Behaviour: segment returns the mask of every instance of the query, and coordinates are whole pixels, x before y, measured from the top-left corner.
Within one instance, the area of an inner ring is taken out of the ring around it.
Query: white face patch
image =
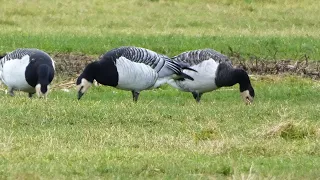
[[[42,93],[41,90],[41,85],[39,84],[37,84],[35,88],[37,96],[40,98],[42,97],[46,99],[49,91],[49,86],[47,86],[47,90],[46,93]]]
[[[242,98],[247,105],[252,103],[253,101],[253,97],[249,94],[249,90],[246,90],[240,93],[242,97]]]
[[[82,77],[81,82],[77,87],[77,91],[79,92],[80,91],[82,93],[84,93],[91,87],[92,83],[87,80],[83,78]]]

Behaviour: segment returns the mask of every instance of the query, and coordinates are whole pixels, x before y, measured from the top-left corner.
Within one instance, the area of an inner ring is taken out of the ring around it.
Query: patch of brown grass
[[[281,137],[285,139],[299,139],[316,136],[320,134],[318,129],[305,123],[300,122],[298,123],[288,121],[286,122],[282,122],[278,124],[271,126],[264,135],[264,136],[269,138],[272,137]]]

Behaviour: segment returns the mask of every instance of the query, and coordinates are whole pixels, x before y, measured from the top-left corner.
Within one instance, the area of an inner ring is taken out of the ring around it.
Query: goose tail
[[[176,73],[178,76],[179,77],[175,80],[179,80],[182,81],[186,79],[192,80],[193,82],[194,78],[183,72],[184,69],[190,70],[196,72],[197,72],[197,71],[189,67],[191,66],[187,63],[181,62],[170,61],[172,62],[172,63],[176,65],[176,67],[179,67],[179,69],[178,73]]]
[[[176,63],[183,69],[189,70],[191,71],[198,72],[194,69],[189,67],[191,66],[187,63],[183,62],[174,62]]]
[[[182,80],[188,79],[193,81],[194,79],[194,78],[182,72],[181,71],[180,77],[176,80],[184,81]]]

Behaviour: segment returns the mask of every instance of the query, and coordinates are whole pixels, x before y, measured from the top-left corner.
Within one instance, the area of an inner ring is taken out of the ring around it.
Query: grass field
[[[202,103],[196,104],[190,93],[183,93],[166,86],[155,90],[142,92],[137,103],[133,103],[130,92],[117,90],[109,87],[92,87],[80,101],[76,100],[77,94],[73,87],[66,92],[54,87],[48,99],[29,99],[25,93],[16,93],[16,98],[4,93],[5,86],[0,87],[0,125],[0,179],[316,179],[320,177],[320,103],[320,85],[319,81],[292,76],[255,76],[251,77],[256,96],[254,103],[249,107],[241,101],[238,85],[202,95]],[[310,60],[320,61],[320,21],[319,17],[320,5],[317,0],[285,0],[281,1],[267,0],[138,0],[127,1],[95,0],[90,1],[66,0],[47,1],[43,0],[16,0],[8,1],[0,0],[0,53],[8,52],[20,47],[36,47],[51,53],[82,53],[97,56],[115,47],[126,45],[132,45],[144,47],[172,56],[187,50],[202,48],[212,48],[227,54],[231,53],[229,47],[247,59],[253,56],[263,59],[272,60],[289,59],[298,60],[308,56]],[[52,86],[55,87],[67,77],[58,74]]]
[[[146,47],[161,53],[165,53],[171,56],[186,50],[209,47],[229,54],[229,46],[245,57],[255,56],[268,59],[299,59],[306,54],[313,60],[320,60],[320,35],[319,31],[320,21],[316,12],[320,12],[320,6],[317,0],[288,0],[278,1],[268,0],[264,1],[246,0],[202,0],[198,1],[184,0],[135,0],[129,1],[95,0],[91,1],[57,0],[53,2],[44,0],[14,0],[3,3],[0,7],[0,52],[6,52],[18,47],[38,47],[50,52],[80,52],[90,54],[100,54],[114,47],[125,45],[132,45]]]
[[[0,108],[1,116],[0,141],[0,179],[68,179],[72,178],[81,179],[119,178],[130,179],[135,178],[178,179],[221,178],[251,179],[264,178],[315,179],[319,177],[320,156],[320,139],[319,112],[320,86],[319,82],[293,77],[277,77],[267,76],[254,78],[253,84],[257,92],[257,96],[253,105],[247,106],[241,101],[237,86],[230,88],[225,88],[204,95],[201,103],[197,104],[189,93],[182,93],[166,86],[158,90],[142,92],[137,104],[133,103],[130,92],[103,87],[93,87],[80,101],[76,100],[77,92],[73,89],[69,92],[54,90],[47,101],[27,98],[27,94],[21,93],[13,98],[1,92],[2,104]]]

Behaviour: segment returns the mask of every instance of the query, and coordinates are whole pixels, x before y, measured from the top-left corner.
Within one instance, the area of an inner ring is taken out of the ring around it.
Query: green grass
[[[316,12],[320,12],[320,6],[317,0],[292,0],[276,1],[270,0],[266,1],[250,0],[215,0],[211,1],[203,0],[198,1],[182,0],[154,0],[112,1],[95,0],[91,1],[57,0],[53,2],[49,1],[22,0],[5,2],[0,8],[0,52],[7,52],[19,47],[35,47],[43,49],[49,52],[78,52],[96,55],[116,47],[126,45],[142,46],[172,56],[187,50],[209,47],[229,54],[229,46],[246,58],[253,56],[266,59],[300,59],[306,54],[313,60],[320,60],[320,35],[319,31],[320,21]]]
[[[254,105],[248,106],[241,101],[237,86],[222,89],[204,95],[200,104],[195,103],[190,93],[179,92],[167,86],[151,91],[143,91],[137,104],[133,103],[130,92],[117,90],[109,87],[92,87],[80,101],[76,101],[76,93],[73,88],[69,93],[57,89],[51,92],[47,101],[40,99],[28,99],[26,93],[17,93],[16,97],[10,97],[1,92],[2,99],[0,109],[1,116],[0,139],[0,179],[21,179],[99,179],[110,178],[133,179],[171,179],[244,178],[314,179],[319,177],[320,156],[319,98],[320,83],[315,81],[291,77],[274,77],[265,76],[254,78],[253,83],[256,93]]]
[[[142,92],[137,104],[133,103],[130,92],[117,90],[109,87],[92,87],[80,102],[76,100],[76,93],[74,89],[67,93],[55,88],[49,95],[49,99],[29,99],[25,93],[17,93],[16,97],[10,97],[0,90],[1,101],[0,106],[1,121],[0,132],[0,179],[215,179],[263,179],[315,179],[319,177],[320,158],[320,137],[319,114],[320,84],[316,81],[294,77],[259,76],[252,79],[256,95],[254,105],[246,106],[241,100],[237,86],[221,89],[211,93],[204,94],[200,104],[195,103],[190,93],[183,93],[166,86],[156,90]],[[300,60],[307,56],[312,60],[320,60],[320,21],[319,17],[320,5],[317,0],[198,0],[137,0],[127,1],[97,0],[87,1],[65,0],[21,0],[8,1],[0,0],[0,53],[8,52],[21,47],[30,47],[42,49],[50,53],[83,53],[91,55],[99,55],[115,47],[127,45],[141,46],[171,56],[175,55],[187,50],[203,48],[212,48],[228,55],[232,54],[230,49],[247,59],[254,57],[271,60],[288,59]],[[55,77],[55,83],[61,82],[61,77]]]
[[[195,37],[191,36],[171,35],[144,36],[140,35],[109,35],[97,37],[76,36],[62,35],[30,35],[32,34],[26,35],[17,34],[9,35],[8,34],[0,37],[1,44],[8,44],[8,46],[1,46],[3,52],[8,52],[18,47],[32,47],[39,48],[51,53],[84,53],[92,55],[100,55],[116,47],[126,45],[130,45],[149,48],[157,52],[173,56],[179,54],[184,51],[209,47],[228,55],[232,54],[230,47],[234,53],[238,53],[245,58],[259,58],[271,60],[288,59],[295,59],[299,60],[304,59],[306,54],[311,60],[320,60],[320,40],[308,37],[285,37],[281,38],[273,37],[229,37],[207,36]]]
[[[12,31],[16,31],[38,33],[42,32],[83,34],[88,35],[105,35],[109,33],[141,34],[145,35],[150,34],[156,35],[163,34],[212,35],[234,36],[243,35],[256,36],[264,35],[268,36],[272,35],[281,36],[304,36],[319,37],[318,30],[320,26],[320,21],[316,12],[320,10],[320,6],[316,0],[293,0],[275,1],[217,0],[210,1],[206,0],[195,1],[187,0],[161,0],[157,1],[143,0],[137,0],[129,1],[122,0],[115,2],[111,0],[102,1],[98,0],[89,1],[59,0],[52,2],[43,0],[39,1],[34,0],[30,1],[23,0],[6,2],[1,8],[1,22],[4,26],[2,31],[11,33]]]

